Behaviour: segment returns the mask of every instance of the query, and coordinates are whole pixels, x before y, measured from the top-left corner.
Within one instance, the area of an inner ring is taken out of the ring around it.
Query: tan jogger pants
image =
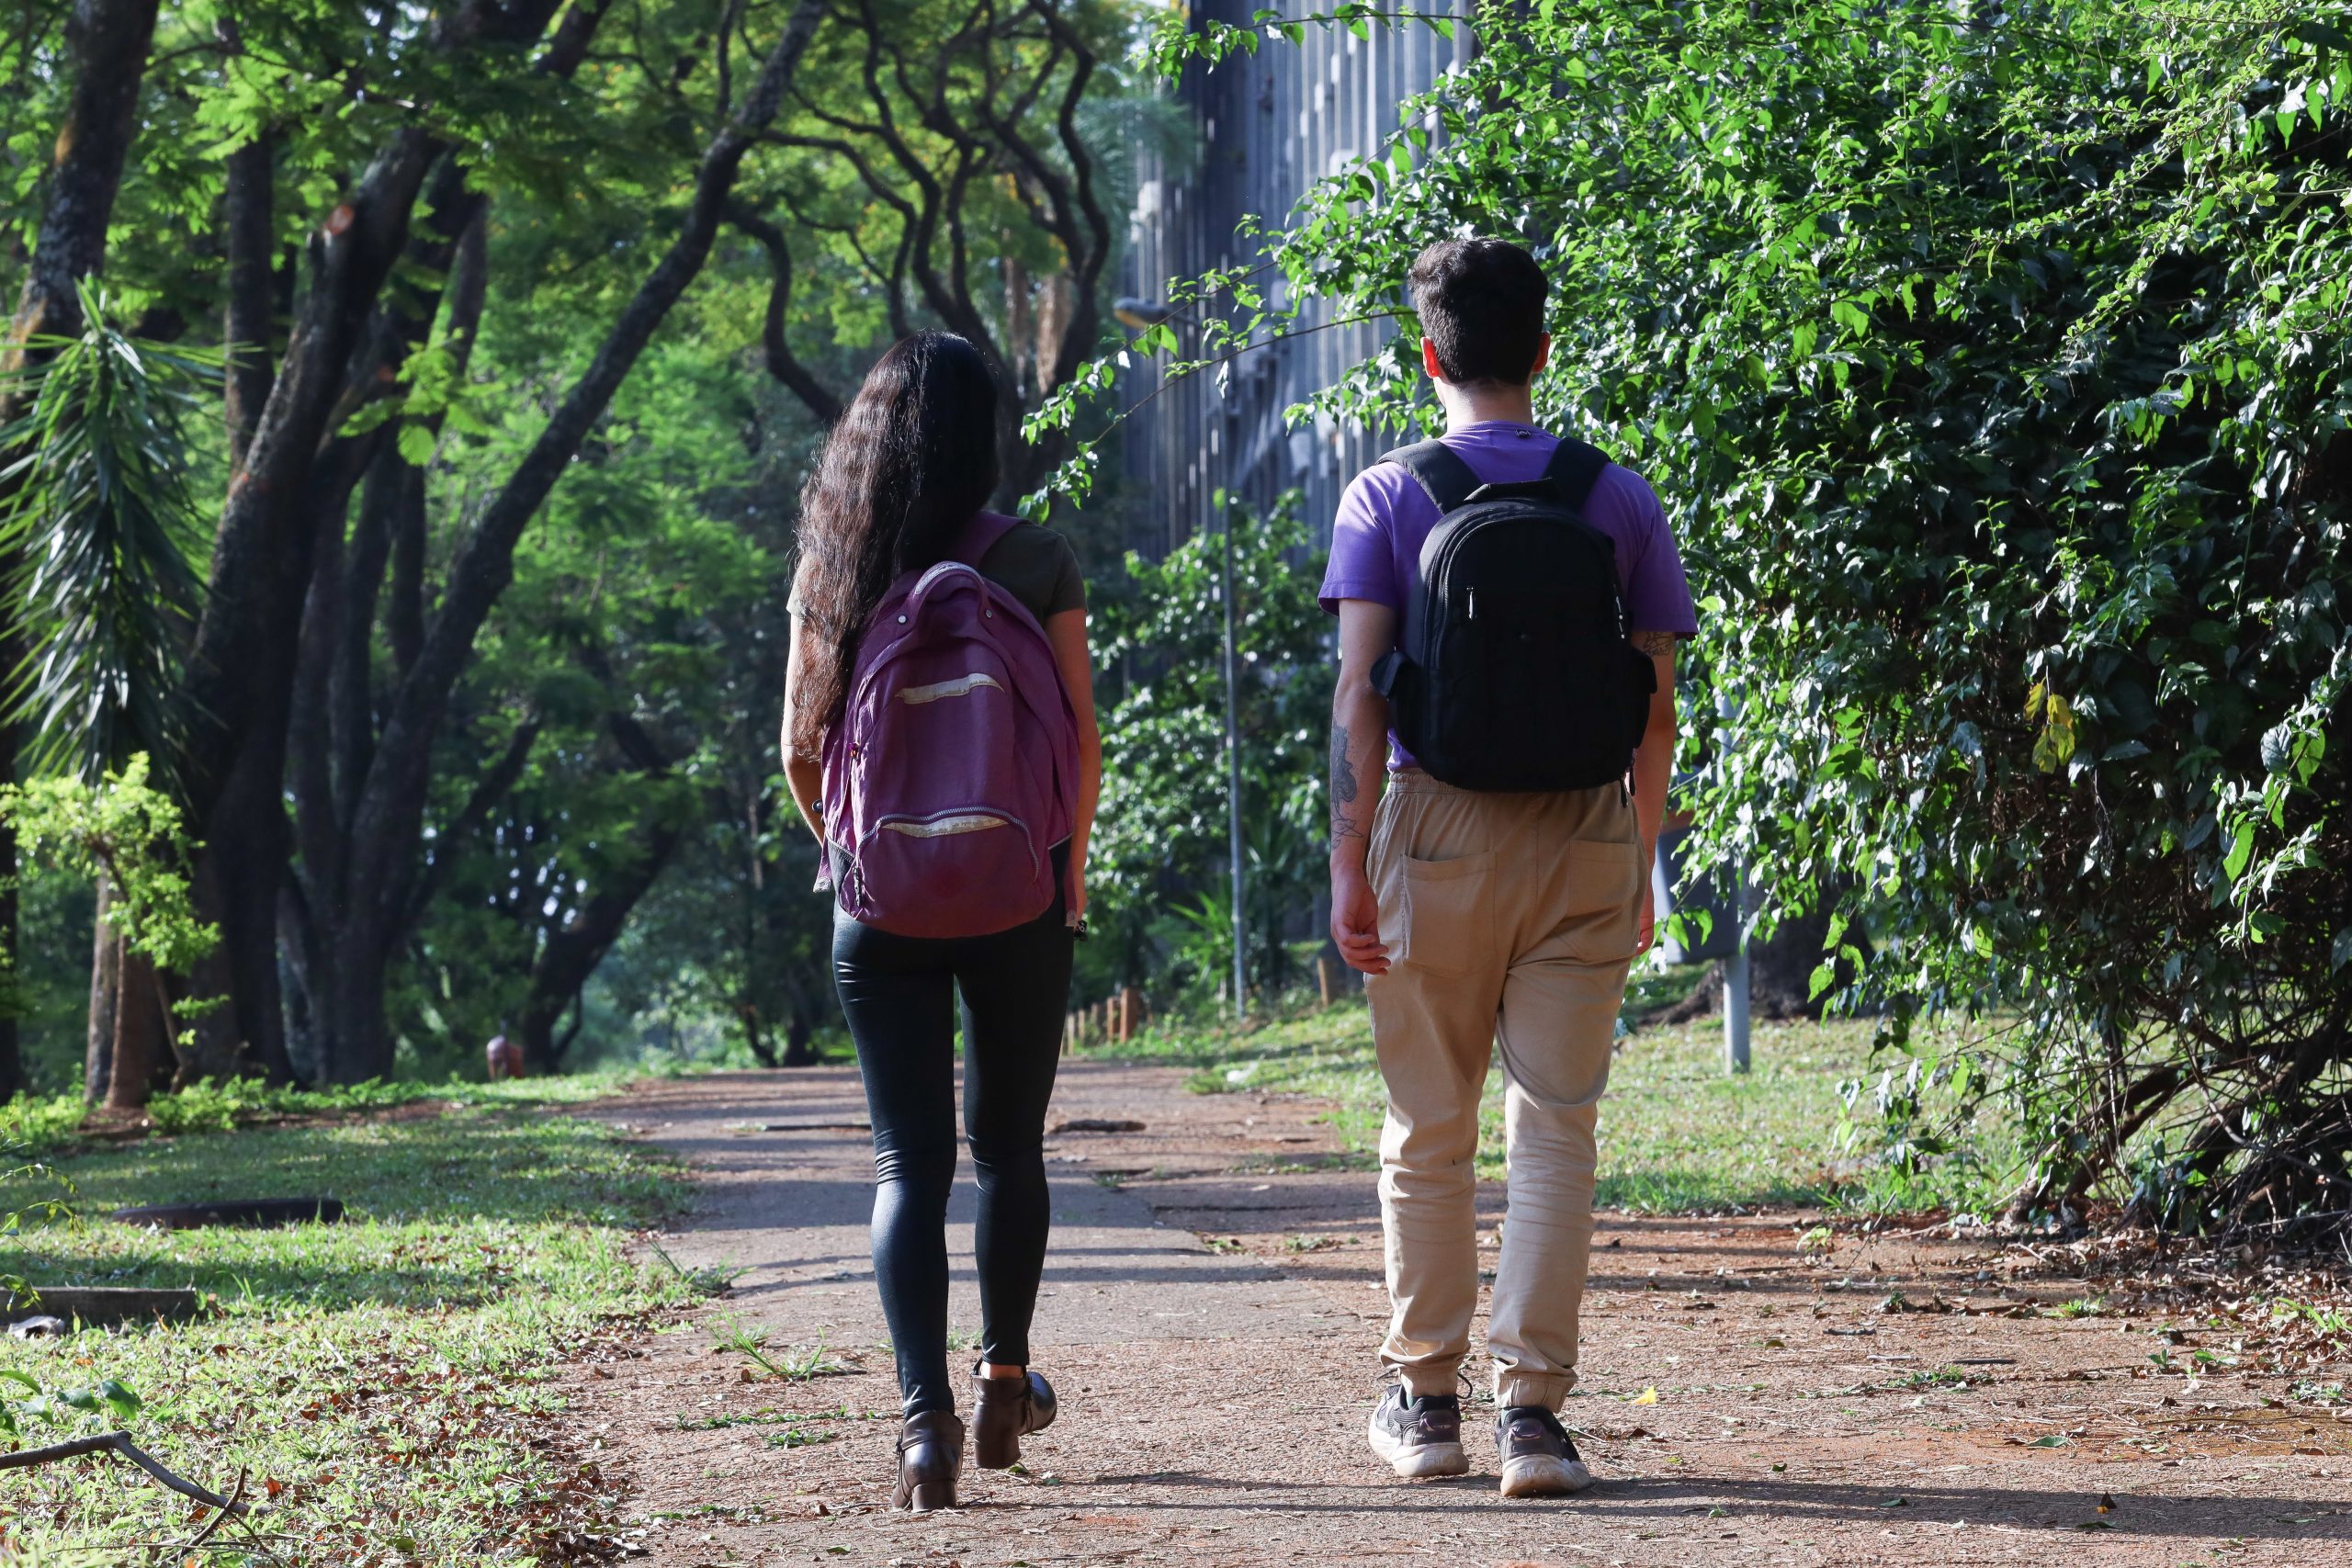
[[[1382,1353],[1416,1395],[1451,1393],[1468,1346],[1478,1286],[1474,1190],[1480,1095],[1498,1043],[1507,1078],[1508,1211],[1487,1331],[1498,1404],[1559,1407],[1575,1382],[1580,1304],[1592,1229],[1596,1116],[1636,935],[1643,880],[1635,811],[1619,786],[1554,794],[1473,794],[1409,769],[1390,776],[1367,851],[1390,970],[1367,983],[1374,1041],[1388,1099],[1379,1181],[1393,1317]]]

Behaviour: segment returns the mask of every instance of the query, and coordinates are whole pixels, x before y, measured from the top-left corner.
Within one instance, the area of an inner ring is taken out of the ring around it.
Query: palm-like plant
[[[132,339],[121,329],[104,288],[85,281],[78,334],[29,341],[27,367],[0,381],[0,400],[26,411],[0,431],[0,559],[13,563],[4,590],[15,613],[17,666],[7,673],[6,716],[26,738],[19,762],[27,774],[70,773],[91,784],[143,751],[168,775],[180,735],[171,699],[199,589],[187,547],[200,526],[190,496],[186,420],[213,395],[221,372],[219,355]]]

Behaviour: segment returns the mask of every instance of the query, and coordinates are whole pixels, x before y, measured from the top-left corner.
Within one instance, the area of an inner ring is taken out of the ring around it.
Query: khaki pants
[[[1415,1395],[1450,1393],[1468,1346],[1478,1288],[1475,1198],[1479,1101],[1496,1043],[1507,1076],[1508,1214],[1487,1332],[1498,1404],[1559,1408],[1576,1381],[1579,1308],[1593,1224],[1596,1118],[1637,931],[1643,880],[1635,811],[1619,786],[1544,795],[1464,792],[1409,769],[1390,776],[1367,851],[1390,969],[1366,985],[1376,1049],[1388,1099],[1379,1181],[1393,1320],[1382,1353]]]

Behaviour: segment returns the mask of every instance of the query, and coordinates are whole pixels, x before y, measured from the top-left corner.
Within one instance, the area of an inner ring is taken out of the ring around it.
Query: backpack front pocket
[[[924,815],[899,814],[881,818],[867,834],[858,852],[858,882],[864,908],[855,918],[888,931],[909,936],[970,936],[1017,926],[1040,915],[1052,900],[1051,880],[1025,824],[1004,813],[985,807],[954,807]]]

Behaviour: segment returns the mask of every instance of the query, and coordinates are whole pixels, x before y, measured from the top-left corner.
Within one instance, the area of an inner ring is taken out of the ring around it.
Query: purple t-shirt
[[[1395,464],[1379,464],[1362,472],[1344,492],[1338,509],[1327,573],[1319,592],[1322,608],[1335,615],[1342,599],[1366,600],[1389,606],[1402,619],[1424,542],[1441,517],[1436,506],[1411,474]],[[1696,635],[1695,610],[1679,552],[1657,494],[1641,477],[1612,462],[1602,471],[1583,510],[1584,520],[1612,538],[1629,630]],[[1504,421],[1483,421],[1447,433],[1442,439],[1485,483],[1520,483],[1539,478],[1557,445],[1557,438],[1535,427]],[[1412,761],[1391,731],[1390,768],[1408,767]]]

